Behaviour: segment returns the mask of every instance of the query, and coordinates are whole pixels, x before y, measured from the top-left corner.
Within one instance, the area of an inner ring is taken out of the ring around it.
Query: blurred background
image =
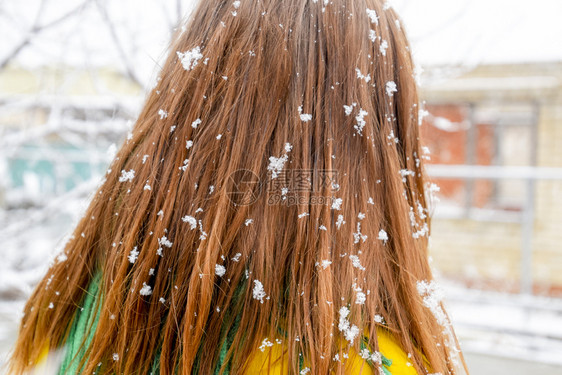
[[[562,21],[562,1],[558,0],[441,0],[397,0],[388,2],[398,11],[411,41],[422,93],[424,118],[421,128],[424,144],[429,150],[429,169],[438,200],[434,210],[430,252],[432,265],[445,295],[445,302],[473,374],[562,374]],[[118,147],[124,141],[148,91],[154,84],[172,32],[192,7],[194,0],[1,0],[0,9],[0,241],[0,366],[14,341],[23,303],[65,242],[103,176]]]

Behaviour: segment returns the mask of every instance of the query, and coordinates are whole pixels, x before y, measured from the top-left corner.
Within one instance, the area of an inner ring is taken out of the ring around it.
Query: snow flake
[[[361,108],[360,109],[359,113],[355,118],[357,122],[357,124],[353,126],[356,130],[358,134],[362,136],[362,132],[365,125],[366,125],[366,120],[365,122],[364,118],[369,113]]]
[[[172,247],[172,242],[168,240],[166,236],[162,236],[164,237],[158,239],[158,242],[160,246],[157,250],[157,255],[162,256],[163,256],[162,247],[163,246],[170,248]]]
[[[362,266],[359,257],[356,255],[350,255],[349,257],[352,262],[352,266],[359,269],[363,271],[365,271],[365,267]]]
[[[312,119],[312,115],[310,114],[301,114],[300,117],[301,121],[306,122],[311,121]]]
[[[196,219],[192,216],[187,215],[182,218],[182,221],[190,224],[190,227],[192,230],[196,228],[197,224],[197,223]]]
[[[346,306],[342,306],[339,311],[339,316],[340,314],[338,328],[342,332],[343,332],[346,340],[353,344],[354,339],[356,338],[359,333],[359,328],[355,325],[351,325],[347,317],[350,313],[350,310]]]
[[[135,263],[136,259],[137,260],[139,253],[138,249],[137,251],[137,246],[135,246],[130,252],[128,256],[128,259],[130,263]]]
[[[367,348],[363,348],[360,352],[359,354],[361,358],[365,359],[369,359],[370,357],[370,353],[368,349]]]
[[[388,235],[386,231],[382,229],[379,232],[377,239],[381,240],[382,241],[386,244],[386,243],[388,240]]]
[[[278,173],[280,173],[288,159],[288,157],[287,153],[291,151],[292,147],[291,143],[286,143],[285,146],[285,154],[278,158],[273,156],[269,157],[270,163],[267,169],[271,171],[272,173],[272,179],[276,178],[278,177]]]
[[[183,53],[178,51],[176,52],[178,57],[181,61],[183,68],[188,71],[192,69],[197,65],[199,61],[203,56],[201,53],[201,50],[199,46],[194,48]]]
[[[200,238],[200,240],[205,240],[207,238],[207,234],[203,229],[202,222],[203,221],[199,220],[199,229],[201,233]]]
[[[118,361],[119,359],[119,354],[117,353],[113,353],[113,356],[112,357],[114,361]]]
[[[380,45],[380,51],[383,56],[386,56],[386,52],[388,47],[388,42],[386,40],[382,40],[381,44]]]
[[[332,204],[331,208],[337,210],[341,210],[341,207],[343,200],[342,198],[336,198],[332,203]]]
[[[367,84],[371,79],[371,78],[370,74],[364,75],[359,68],[356,68],[356,70],[357,78],[360,79],[364,80]]]
[[[163,119],[168,117],[168,112],[162,109],[159,109],[158,114],[160,117],[160,119]]]
[[[355,284],[354,283],[353,287],[356,293],[356,304],[365,304],[366,300],[366,295],[362,290],[362,289]]]
[[[411,176],[415,176],[415,172],[407,169],[402,169],[399,171],[402,177],[403,182],[406,182],[406,176],[410,175]]]
[[[360,239],[361,240],[364,242],[366,241],[367,237],[367,236],[362,234],[360,230],[361,228],[361,223],[358,222],[357,225],[357,232],[353,233],[354,239],[354,243],[359,243]]]
[[[230,259],[235,262],[239,262],[240,259],[242,255],[241,253],[236,253],[234,257]]]
[[[234,7],[235,11],[234,11],[231,12],[233,16],[236,16],[237,15],[237,11],[236,11],[240,6],[241,1],[237,0],[233,2],[232,5]]]
[[[341,215],[338,215],[338,218],[336,222],[336,225],[338,229],[340,228],[342,224],[346,224],[345,223],[343,215],[339,214]]]
[[[184,173],[187,169],[189,165],[189,159],[185,159],[183,162],[183,164],[179,169],[184,171]]]
[[[198,118],[199,119],[194,120],[191,125],[193,128],[197,128],[200,123],[201,125],[202,121],[202,120]]]
[[[269,157],[270,163],[267,169],[272,171],[272,179],[277,178],[278,174],[283,168],[285,163],[288,159],[288,157],[286,154],[281,157],[278,158],[273,156]]]
[[[246,225],[244,226],[247,226],[252,223],[253,223],[254,220],[252,219],[246,219],[244,224]]]
[[[293,146],[289,143],[286,143],[284,148],[286,152],[290,152],[291,151]]]
[[[440,325],[445,326],[449,324],[446,314],[441,306],[441,302],[443,298],[443,291],[438,287],[437,283],[433,280],[429,282],[424,280],[422,280],[417,282],[417,290],[420,295],[423,299],[424,304],[433,314],[437,321]]]
[[[398,143],[399,141],[399,140],[395,135],[393,130],[392,129],[387,137],[390,143],[388,144],[390,145],[393,143],[391,142]]]
[[[398,91],[396,83],[393,81],[388,81],[386,84],[386,92],[389,97],[393,97],[393,94]]]
[[[358,104],[354,102],[352,105],[345,105],[343,106],[345,111],[345,115],[348,116],[352,113],[353,107],[354,107]]]
[[[369,31],[369,39],[373,42],[377,41],[376,40],[376,34],[375,30],[371,29]]]
[[[412,233],[412,237],[415,239],[426,236],[429,232],[429,228],[427,222],[424,222],[423,226],[419,229]],[[412,226],[417,227],[419,227],[420,226],[416,223]]]
[[[382,355],[381,353],[377,351],[373,351],[371,354],[370,359],[372,362],[377,364],[382,365]]]
[[[367,8],[366,11],[371,23],[377,24],[378,26],[378,21],[379,17],[377,16],[376,11],[371,9]]]
[[[162,237],[158,239],[159,244],[165,246],[169,248],[171,248],[173,243],[172,242],[168,240],[166,236],[162,236]]]
[[[140,294],[144,296],[148,296],[152,294],[152,290],[151,287],[144,282],[143,281],[143,286],[140,291]]]
[[[226,272],[226,268],[222,265],[216,264],[215,267],[215,274],[220,277],[222,277]]]
[[[422,206],[422,204],[418,201],[417,202],[418,215],[421,220],[425,219],[427,216],[425,212],[429,211],[428,210]]]
[[[261,304],[262,303],[264,298],[268,299],[268,298],[264,290],[263,285],[259,280],[254,280],[253,297],[253,298],[259,300]]]
[[[306,122],[311,121],[312,119],[312,114],[303,114],[302,112],[303,110],[302,105],[298,107],[298,112],[300,116],[301,121]]]
[[[119,182],[121,182],[132,181],[132,180],[135,176],[135,171],[132,169],[128,171],[124,170],[121,171],[121,175],[119,178]]]
[[[270,347],[274,345],[273,343],[268,340],[268,338],[265,338],[262,342],[259,348],[262,352],[264,352],[266,347]]]

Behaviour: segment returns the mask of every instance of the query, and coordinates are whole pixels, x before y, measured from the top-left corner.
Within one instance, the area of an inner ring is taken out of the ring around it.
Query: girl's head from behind
[[[376,330],[383,326],[393,332],[421,374],[425,356],[434,372],[455,373],[456,341],[439,301],[426,293],[432,276],[426,259],[430,222],[425,188],[424,159],[419,141],[418,100],[410,52],[404,31],[393,9],[376,0],[246,0],[234,1],[202,0],[172,43],[169,56],[130,136],[119,151],[103,183],[66,246],[64,261],[55,262],[28,302],[12,364],[14,369],[22,369],[37,357],[43,338],[50,337],[52,346],[63,342],[67,327],[95,268],[103,271],[101,310],[95,334],[87,352],[86,372],[92,372],[102,362],[103,372],[146,373],[159,352],[161,373],[171,373],[178,367],[182,374],[212,373],[220,362],[236,373],[254,350],[283,330],[282,344],[292,373],[297,373],[301,355],[314,374],[326,374],[331,369],[342,369],[348,344],[360,351],[361,333],[365,330],[371,348],[377,349]]]

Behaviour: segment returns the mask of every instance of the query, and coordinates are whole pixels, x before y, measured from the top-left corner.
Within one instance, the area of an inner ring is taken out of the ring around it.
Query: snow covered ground
[[[500,293],[469,290],[443,281],[443,287],[446,293],[446,304],[462,348],[467,355],[468,368],[475,374],[526,374],[531,373],[562,374],[562,300],[531,296],[512,295]]]
[[[532,358],[528,360],[519,358],[500,357],[468,352],[466,358],[471,375],[525,375],[534,374],[557,375],[562,374],[562,367],[558,366],[535,362]]]

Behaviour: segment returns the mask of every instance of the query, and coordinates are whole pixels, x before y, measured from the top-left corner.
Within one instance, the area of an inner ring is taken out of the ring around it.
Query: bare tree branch
[[[0,63],[0,69],[4,69],[8,63],[12,60],[30,43],[31,38],[32,37],[28,36],[16,46]]]
[[[121,43],[117,34],[114,23],[111,19],[105,7],[101,5],[99,0],[96,0],[96,4],[99,11],[101,15],[108,27],[112,38],[126,70],[128,78],[137,84],[142,87],[144,86],[137,76],[132,67],[130,60]]]
[[[92,0],[86,0],[80,5],[76,7],[59,17],[43,25],[39,25],[40,16],[47,0],[42,0],[35,20],[31,28],[23,40],[10,51],[0,62],[0,69],[5,68],[9,62],[13,60],[27,45],[29,45],[33,37],[39,33],[45,30],[55,26],[63,22],[77,13],[78,13]]]

